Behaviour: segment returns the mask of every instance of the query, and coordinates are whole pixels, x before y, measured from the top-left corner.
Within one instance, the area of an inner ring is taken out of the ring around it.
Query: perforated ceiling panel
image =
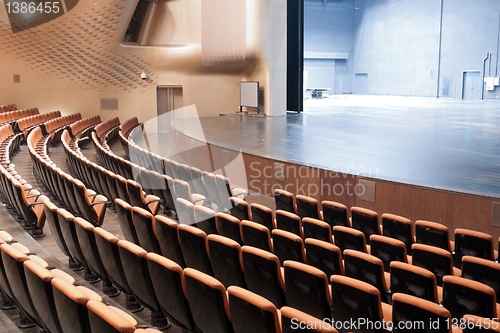
[[[17,59],[25,61],[28,67],[37,73],[59,78],[85,89],[91,89],[100,92],[111,92],[143,89],[156,84],[158,71],[151,64],[146,61],[145,51],[138,48],[127,48],[119,45],[117,41],[120,40],[119,31],[126,19],[125,14],[125,1],[116,0],[102,1],[80,0],[73,10],[56,19],[41,25],[26,30],[13,33],[7,18],[2,17],[0,23],[0,53],[14,53]],[[140,80],[140,74],[144,71],[148,74],[148,80]]]

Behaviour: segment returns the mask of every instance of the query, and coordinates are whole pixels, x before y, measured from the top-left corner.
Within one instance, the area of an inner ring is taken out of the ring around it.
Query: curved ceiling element
[[[44,24],[57,18],[63,15],[72,9],[78,4],[79,0],[39,0],[35,1],[27,0],[4,0],[4,3],[13,33],[23,31]]]
[[[246,0],[202,0],[202,35],[202,54],[204,66],[241,65],[245,62],[247,49],[246,16]]]

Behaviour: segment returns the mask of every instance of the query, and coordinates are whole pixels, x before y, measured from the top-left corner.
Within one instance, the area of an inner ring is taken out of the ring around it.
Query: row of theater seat
[[[50,120],[41,125],[44,135],[50,135],[50,143],[57,143],[60,139],[63,130],[69,125],[78,121],[82,119],[80,112],[66,116],[64,116],[54,119]]]
[[[94,116],[82,119],[70,125],[68,129],[69,133],[72,138],[75,137],[83,137],[88,135],[89,130],[92,130],[97,124],[101,123],[101,119],[99,115],[95,116]]]
[[[139,121],[138,121],[137,117],[133,117],[120,124],[119,133],[118,133],[120,141],[124,151],[125,151],[126,156],[129,157],[129,152],[128,145],[129,147],[129,142],[128,138],[130,134],[136,127],[140,125]]]
[[[9,105],[0,105],[0,113],[8,112],[17,110],[17,106],[15,104],[11,104]]]
[[[108,140],[112,140],[117,136],[119,128],[120,122],[118,117],[116,117],[103,122],[102,122],[95,127],[95,132],[97,136],[100,141],[105,143]]]
[[[93,135],[93,140],[95,145],[98,158],[107,169],[121,175],[127,179],[135,179],[143,188],[147,193],[158,196],[163,204],[172,210],[177,211],[177,204],[176,197],[180,197],[192,202],[203,200],[204,204],[215,210],[223,210],[232,207],[230,198],[236,196],[244,198],[248,195],[246,191],[233,187],[230,181],[227,177],[206,172],[201,172],[199,169],[180,164],[171,160],[151,154],[152,158],[155,158],[157,167],[155,170],[149,170],[115,155],[110,150],[103,147],[97,137]],[[180,182],[185,190],[175,196],[174,182],[180,190]]]
[[[254,251],[274,266],[266,275],[275,277],[275,286],[280,281],[279,264],[289,260],[306,263],[324,272],[326,277],[341,274],[369,283],[378,289],[384,302],[390,303],[390,287],[395,292],[402,292],[438,302],[436,275],[440,278],[439,287],[444,277],[438,273],[460,275],[461,271],[452,267],[451,256],[448,257],[447,269],[428,270],[420,267],[436,266],[435,247],[414,243],[414,266],[387,258],[391,269],[391,274],[385,273],[382,260],[372,255],[348,249],[342,253],[338,247],[329,243],[311,238],[306,239],[307,248],[305,252],[300,238],[294,240],[294,235],[280,230],[273,230],[274,237],[271,246],[279,250],[279,257],[269,252],[255,249]],[[154,218],[151,214],[138,207],[133,208],[127,205],[120,204],[119,219],[125,237],[151,252],[160,253],[170,258],[183,267],[193,267],[205,273],[213,275],[222,281],[225,286],[235,285],[246,286],[243,276],[249,273],[246,262],[240,262],[241,258],[247,258],[245,252],[252,247],[245,245],[240,253],[240,244],[229,238],[213,234],[208,236],[202,231],[190,226],[177,226],[175,222],[160,216]],[[469,279],[481,282],[496,288],[495,293],[500,292],[497,284],[491,282],[500,277],[500,264],[466,255],[463,266],[467,268],[462,274]],[[222,231],[220,221],[232,218],[220,212],[217,216],[217,230]],[[272,295],[264,295],[279,303],[279,291]],[[259,263],[256,267],[269,267],[270,264]],[[264,285],[263,280],[253,284],[258,287]],[[288,244],[300,244],[299,248]],[[190,248],[188,244],[197,244]],[[438,299],[442,299],[441,291]],[[373,243],[374,248],[378,242]]]
[[[88,220],[95,225],[101,225],[105,215],[106,204],[108,201],[106,197],[99,195],[91,189],[87,189],[85,185],[79,180],[66,173],[54,164],[42,149],[45,145],[38,145],[39,141],[46,142],[43,138],[40,126],[31,132],[28,138],[28,146],[34,167],[36,173],[50,192],[55,195],[68,207],[74,212]]]
[[[4,124],[12,122],[18,119],[19,119],[39,114],[39,112],[38,108],[31,108],[29,109],[18,110],[1,113],[0,114],[0,124]],[[17,132],[17,127],[13,129]],[[18,125],[12,124],[16,126]]]
[[[370,235],[382,235],[398,239],[404,243],[408,254],[411,254],[411,246],[415,241],[441,248],[452,253],[455,267],[460,267],[462,255],[467,254],[494,261],[498,256],[494,248],[493,238],[489,234],[461,228],[455,229],[455,242],[450,241],[450,235],[447,227],[439,223],[420,220],[415,222],[415,227],[411,220],[400,216],[384,213],[380,219],[375,211],[353,206],[350,211],[351,218],[348,218],[349,210],[342,204],[326,201],[322,203],[322,212],[318,200],[308,197],[299,195],[295,197],[291,193],[276,189],[275,196],[277,210],[284,210],[297,215],[297,221],[306,217],[322,220],[329,224],[332,228],[337,225],[348,226],[361,231],[365,235],[366,243],[370,244]],[[295,223],[295,230],[289,230],[296,233],[299,227]]]
[[[61,113],[62,112],[58,111],[51,112],[40,114],[35,115],[20,119],[16,121],[18,130],[22,132],[26,139],[31,130],[36,127],[50,120],[61,117]]]
[[[86,287],[78,285],[73,277],[58,268],[51,268],[42,258],[30,253],[29,249],[13,240],[9,235],[4,232],[0,236],[0,285],[3,291],[12,301],[14,306],[19,307],[20,317],[19,328],[28,328],[35,325],[48,332],[70,333],[79,332],[101,333],[105,332],[114,333],[127,332],[144,333],[148,332],[159,333],[159,331],[138,324],[136,320],[124,311],[112,306],[106,305],[98,294]]]
[[[35,189],[22,178],[17,172],[14,164],[11,163],[11,158],[18,150],[23,137],[21,133],[14,134],[11,125],[5,125],[0,128],[0,158],[1,162],[0,169],[0,179],[1,191],[7,208],[11,208],[17,217],[18,222],[24,221],[24,228],[32,230],[32,237],[43,237],[43,226],[45,218],[41,204],[39,201],[40,192]]]

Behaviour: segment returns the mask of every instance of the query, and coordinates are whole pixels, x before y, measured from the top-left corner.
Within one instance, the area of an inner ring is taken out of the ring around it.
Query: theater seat
[[[237,242],[238,244],[243,245],[243,242],[241,234],[241,221],[237,218],[228,214],[224,213],[218,213],[216,217],[216,222],[218,233],[219,235],[227,237]]]
[[[397,239],[389,237],[378,235],[371,235],[370,238],[371,239],[370,254],[380,259],[383,263],[385,272],[390,272],[390,263],[393,261],[398,261],[408,263],[408,257],[406,251],[406,245],[401,241]]]
[[[132,215],[132,206],[123,200],[118,197],[115,201],[116,212],[121,229],[126,240],[130,241],[136,244],[139,244],[139,239],[138,239]]]
[[[230,214],[240,220],[252,220],[251,209],[250,211],[250,206],[247,202],[243,200],[238,198],[230,197],[231,207],[229,211]]]
[[[216,213],[212,209],[199,205],[195,205],[194,207],[196,226],[202,230],[208,235],[213,234],[218,234],[216,223]]]
[[[471,315],[465,315],[463,318],[465,323],[467,323],[466,327],[463,329],[463,333],[470,333],[491,332],[500,332],[500,325],[498,321],[477,316]]]
[[[443,279],[443,300],[441,304],[448,310],[450,311],[452,318],[462,318],[464,315],[469,314],[475,315],[486,318],[497,318],[497,307],[495,291],[490,287],[478,282],[454,276],[445,276]]]
[[[342,260],[342,254],[340,248],[330,243],[310,238],[305,239],[306,255],[306,260],[307,264],[315,267],[321,270],[326,274],[329,282],[330,276],[335,274],[344,275],[344,266]]]
[[[340,226],[335,226],[333,229],[333,236],[336,247],[337,246],[341,249],[342,253],[347,249],[351,249],[356,250],[362,252],[369,253],[367,244],[366,246],[365,235],[360,231],[352,228]]]
[[[148,211],[142,208],[138,207],[133,207],[132,210],[133,221],[136,229],[137,236],[139,241],[138,245],[148,252],[161,253],[160,245],[154,231],[154,224],[155,220],[153,215]]]
[[[101,302],[94,300],[89,300],[87,305],[90,327],[92,333],[99,333],[103,332],[110,333],[132,333],[136,330],[137,321],[125,312],[115,307],[108,306]]]
[[[384,213],[382,216],[382,221],[383,235],[389,237],[394,238],[401,241],[405,244],[407,254],[411,256],[411,246],[414,242],[413,227],[412,221],[404,217],[392,214]]]
[[[276,228],[275,223],[273,211],[269,208],[263,205],[258,204],[256,203],[252,203],[251,206],[252,222],[255,222],[263,225],[267,227],[270,231]]]
[[[330,276],[332,295],[332,317],[334,321],[351,322],[353,319],[356,323],[359,318],[364,318],[366,321],[364,325],[357,325],[357,332],[384,332],[384,328],[373,330],[368,326],[368,322],[384,322],[392,321],[392,307],[386,303],[382,303],[378,289],[368,283],[344,276],[338,275],[334,275]],[[350,330],[344,329],[339,332],[349,332]]]
[[[333,230],[333,226],[340,226],[351,227],[351,223],[349,219],[349,213],[348,208],[344,205],[340,203],[331,201],[322,201],[323,220],[330,225]]]
[[[295,197],[294,198],[293,194],[287,191],[279,189],[275,189],[274,192],[274,196],[275,200],[276,210],[281,210],[289,212],[295,214],[297,214]]]
[[[415,221],[415,232],[416,242],[422,244],[433,246],[443,249],[451,253],[453,249],[454,245],[450,240],[449,231],[447,227],[439,223],[421,220]]]
[[[439,304],[442,299],[442,288],[437,286],[436,277],[432,272],[423,268],[405,263],[395,261],[390,263],[391,269],[391,293],[402,293],[410,295],[433,302]]]
[[[242,237],[244,245],[248,246],[252,246],[269,252],[273,252],[273,247],[270,233],[269,229],[265,226],[261,224],[249,221],[241,221],[241,227]]]
[[[337,330],[331,326],[328,322],[324,321],[324,318],[316,318],[308,314],[288,306],[284,306],[280,311],[282,327],[282,333],[294,333],[298,331],[306,331],[312,333],[337,333]]]
[[[282,266],[285,260],[293,260],[298,262],[305,263],[306,259],[304,248],[304,244],[302,238],[292,233],[282,230],[278,229],[274,229],[272,232],[274,254],[277,255]]]
[[[435,274],[438,286],[442,286],[443,277],[446,275],[451,275],[460,276],[461,274],[460,270],[454,267],[451,253],[443,249],[432,246],[414,243],[412,246],[412,264],[428,270]]]
[[[149,195],[145,196],[141,185],[135,181],[128,179],[126,182],[126,186],[131,205],[134,206],[140,207],[149,211],[151,214],[156,215],[159,208],[161,199],[153,195]]]
[[[195,227],[180,224],[178,227],[178,234],[180,246],[186,267],[190,267],[196,269],[209,275],[213,274],[210,261],[208,249],[208,242],[207,235],[201,230]]]
[[[472,230],[459,228],[455,230],[455,248],[453,252],[454,266],[461,269],[462,257],[466,255],[472,256],[489,260],[493,260],[495,259],[493,239],[491,235],[485,233]]]
[[[279,260],[277,256],[269,252],[249,246],[242,246],[242,253],[246,284],[249,290],[269,300],[278,308],[280,308],[284,305],[286,305],[285,296],[285,284],[280,265]]]
[[[400,293],[393,294],[393,332],[403,332],[414,331],[443,333],[460,332],[462,331],[460,329],[452,328],[452,318],[450,312],[446,309],[433,302],[413,296]],[[402,329],[405,327],[409,327],[409,329]],[[413,325],[420,325],[417,327]]]
[[[332,301],[329,286],[328,278],[324,272],[312,266],[293,261],[285,261],[284,264],[286,292],[286,298],[287,306],[290,306],[318,318],[329,318],[331,314],[330,309],[332,305]]]
[[[302,219],[307,217],[315,219],[322,220],[319,203],[316,199],[306,196],[301,195],[297,195],[295,199],[296,199],[296,203],[297,215]]]
[[[276,210],[276,225],[277,229],[284,230],[293,233],[299,237],[303,238],[303,232],[301,219],[298,215],[282,210]]]
[[[333,244],[332,230],[329,224],[320,220],[308,217],[302,218],[302,224],[304,235],[304,239],[310,238],[317,239],[322,241],[329,242]]]
[[[352,228],[359,230],[365,235],[365,239],[368,245],[370,244],[369,237],[373,234],[382,234],[381,230],[381,226],[379,222],[379,218],[378,214],[374,211],[367,209],[359,207],[352,207],[351,210],[352,224]]]
[[[157,237],[161,252],[161,255],[173,261],[183,268],[185,267],[184,258],[183,260],[182,252],[179,241],[178,230],[178,224],[174,221],[166,217],[160,215],[156,215],[155,218],[155,225],[154,223],[156,237]]]
[[[253,332],[266,333],[281,333],[281,324],[278,311],[272,302],[266,299],[241,287],[231,286],[227,289],[228,293],[232,324],[235,332],[247,332],[250,325]]]
[[[226,288],[233,285],[246,288],[243,270],[241,247],[238,243],[233,240],[223,236],[217,235],[208,235],[208,246],[211,264],[214,277],[220,281]]]
[[[222,284],[214,278],[206,274],[191,268],[184,269],[185,287],[185,291],[193,317],[197,327],[204,333],[230,333],[234,332],[232,326],[228,299],[226,290]]]
[[[468,279],[480,282],[489,286],[494,289],[496,294],[497,300],[500,300],[500,264],[490,260],[469,256],[462,256],[462,277]]]
[[[163,330],[169,328],[171,325],[170,321],[164,316],[161,309],[152,284],[147,261],[147,252],[139,246],[125,240],[119,240],[118,245],[119,251],[125,274],[126,280],[136,300],[151,311],[151,320],[150,324],[154,327],[159,328]]]
[[[147,257],[149,270],[151,275],[151,279],[158,301],[163,312],[173,323],[187,331],[194,332],[196,328],[186,296],[183,290],[184,280],[184,273],[181,267],[173,261],[167,258],[154,253],[148,253]]]

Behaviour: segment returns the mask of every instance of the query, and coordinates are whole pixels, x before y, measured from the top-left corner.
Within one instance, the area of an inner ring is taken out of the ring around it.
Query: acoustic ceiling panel
[[[14,54],[16,59],[25,61],[29,69],[36,73],[61,79],[68,83],[87,89],[104,92],[129,91],[139,89],[144,89],[156,83],[158,71],[146,61],[146,54],[143,50],[124,48],[117,43],[120,38],[120,29],[126,20],[125,15],[125,2],[119,0],[103,1],[79,0],[66,1],[66,5],[71,4],[74,9],[58,18],[37,26],[13,33],[7,17],[3,21],[0,17],[0,54]],[[148,80],[141,80],[140,76],[144,70],[148,75]]]

